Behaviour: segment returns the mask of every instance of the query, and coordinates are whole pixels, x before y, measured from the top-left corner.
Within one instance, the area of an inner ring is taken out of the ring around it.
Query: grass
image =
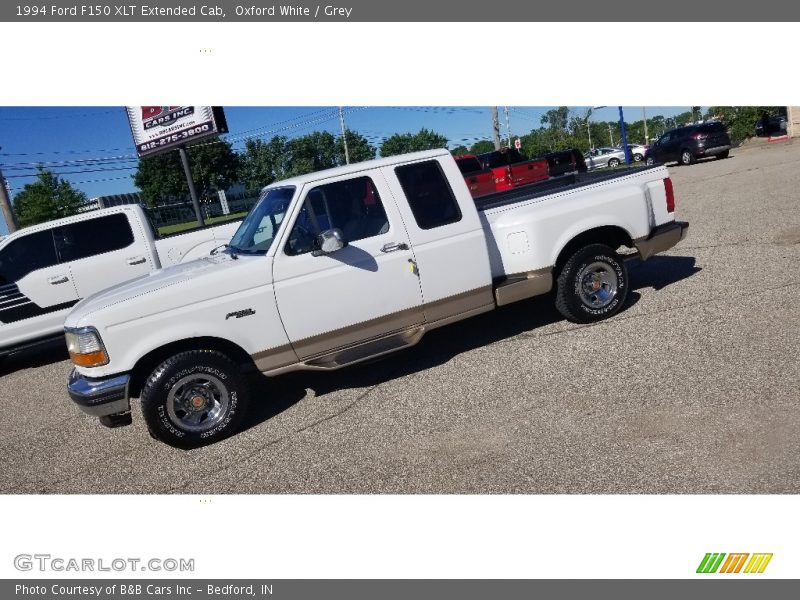
[[[161,236],[182,232],[194,229],[198,226],[196,221],[191,221],[191,222],[168,225],[159,227],[158,232]],[[243,219],[247,215],[247,211],[205,219],[206,225],[218,224],[233,220]]]

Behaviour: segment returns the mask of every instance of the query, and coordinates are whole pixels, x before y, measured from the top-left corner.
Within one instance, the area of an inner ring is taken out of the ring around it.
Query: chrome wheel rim
[[[605,262],[596,261],[583,268],[578,276],[579,286],[579,295],[582,302],[593,309],[600,309],[609,305],[617,295],[618,287],[618,279],[616,271]]]
[[[691,157],[690,153],[686,152],[684,152],[682,156],[683,163],[688,165],[690,163]]]
[[[615,159],[611,159],[613,160],[609,161],[609,167],[616,167],[619,163],[619,161]]]
[[[170,419],[174,424],[187,431],[196,432],[205,431],[214,427],[225,417],[229,403],[229,397],[227,389],[220,379],[208,374],[196,373],[181,379],[170,389],[167,400],[167,411]]]
[[[655,160],[649,157],[646,160],[646,164],[649,165],[653,165]]]

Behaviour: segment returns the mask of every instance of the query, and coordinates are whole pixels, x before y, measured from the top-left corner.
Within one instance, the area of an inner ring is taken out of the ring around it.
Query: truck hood
[[[85,326],[87,318],[100,312],[126,304],[124,312],[132,318],[144,316],[141,311],[148,312],[148,307],[156,302],[160,310],[166,310],[203,301],[220,295],[223,288],[228,292],[232,291],[229,286],[231,280],[228,271],[237,271],[253,261],[258,261],[263,267],[263,271],[265,278],[269,272],[263,256],[250,256],[234,260],[228,254],[218,254],[158,270],[145,276],[122,283],[97,293],[80,301],[68,315],[65,323],[67,327]],[[226,285],[220,285],[223,280]]]

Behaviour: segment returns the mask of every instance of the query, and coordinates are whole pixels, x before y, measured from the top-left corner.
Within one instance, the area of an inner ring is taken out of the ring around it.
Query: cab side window
[[[291,233],[285,248],[286,255],[300,255],[316,249],[316,237],[323,231],[333,228],[341,229],[345,241],[352,242],[389,232],[389,222],[377,190],[370,177],[360,177],[314,187],[309,191]]]
[[[26,235],[13,241],[0,251],[0,287],[15,283],[33,271],[53,266],[58,263],[53,237],[52,229]]]
[[[61,262],[73,261],[126,248],[134,243],[134,236],[127,218],[124,214],[119,213],[57,227],[54,231],[56,244]]]
[[[441,169],[439,161],[431,160],[397,167],[395,171],[401,186],[405,194],[418,227],[425,230],[434,228],[461,221],[462,215],[451,188]]]

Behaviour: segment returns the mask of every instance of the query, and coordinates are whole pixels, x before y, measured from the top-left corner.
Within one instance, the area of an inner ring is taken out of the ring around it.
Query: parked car
[[[469,154],[454,157],[457,164],[474,199],[497,191],[494,179],[494,172],[490,169],[484,169],[479,159],[475,155]]]
[[[535,159],[529,160],[517,150],[513,148],[502,148],[495,151],[478,155],[485,169],[491,169],[494,174],[494,182],[497,192],[545,180],[550,177],[547,160]]]
[[[785,116],[773,116],[768,119],[766,129],[762,119],[759,119],[755,124],[755,132],[756,136],[763,137],[774,135],[782,135],[786,133],[787,127],[787,120]]]
[[[109,427],[131,424],[130,399],[139,396],[145,421],[153,437],[173,446],[190,448],[217,441],[236,431],[250,405],[258,401],[282,402],[278,397],[251,397],[246,372],[255,370],[270,376],[297,370],[331,371],[416,345],[428,331],[555,289],[555,307],[569,320],[585,324],[613,316],[624,306],[630,285],[624,258],[615,251],[622,245],[636,250],[643,261],[677,244],[687,234],[688,223],[676,221],[673,188],[666,168],[623,170],[609,174],[553,178],[514,190],[473,199],[451,154],[444,149],[388,157],[299,176],[269,185],[223,252],[169,268],[92,296],[76,305],[64,324],[68,348],[74,365],[66,387],[72,401]]]
[[[690,165],[700,158],[715,157],[719,159],[728,158],[731,147],[731,141],[723,122],[709,122],[686,126],[667,131],[648,149],[645,155],[645,162],[649,165],[674,161],[684,165]]]
[[[639,162],[643,160],[647,149],[651,146],[642,144],[628,144],[628,148],[631,155],[631,159],[635,162]],[[621,144],[619,147],[624,150],[624,148]]]
[[[535,158],[548,160],[548,169],[550,177],[555,177],[569,173],[577,172],[582,173],[587,172],[587,166],[583,154],[577,149],[572,148],[564,150],[556,151]]]
[[[607,167],[615,167],[626,161],[624,149],[611,147],[602,147],[596,148],[586,153],[584,156],[588,170],[592,170]]]
[[[124,205],[85,213],[28,227],[7,236],[0,243],[0,359],[24,348],[33,347],[62,336],[64,319],[73,306],[81,299],[123,282],[146,275],[157,269],[208,254],[215,247],[227,242],[239,225],[240,220],[157,239],[143,209],[138,205]]]

